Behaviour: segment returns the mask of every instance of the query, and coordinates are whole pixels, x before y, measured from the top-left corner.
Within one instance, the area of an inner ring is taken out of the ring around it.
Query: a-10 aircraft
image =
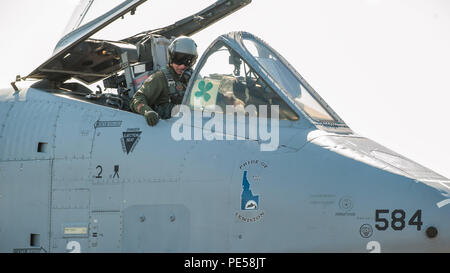
[[[222,35],[212,42],[198,62],[188,85],[183,102],[171,119],[161,121],[154,127],[148,126],[143,116],[129,111],[130,98],[152,72],[166,65],[168,45],[177,37],[191,35],[249,4],[252,0],[221,0],[195,14],[167,27],[143,32],[119,41],[92,39],[93,34],[129,12],[133,13],[146,0],[127,0],[94,20],[81,26],[82,20],[92,1],[84,1],[85,6],[70,32],[59,41],[52,56],[34,71],[0,91],[0,252],[379,252],[446,252],[450,250],[450,180],[352,131],[288,62],[264,41],[247,32],[234,32]],[[116,92],[87,88],[102,80],[105,88]],[[39,79],[30,83],[23,79]]]

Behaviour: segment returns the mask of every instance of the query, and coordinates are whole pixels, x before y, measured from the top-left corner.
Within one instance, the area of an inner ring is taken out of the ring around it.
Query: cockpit
[[[259,116],[258,106],[263,105],[268,106],[267,113],[270,114],[270,108],[274,105],[279,106],[279,119],[297,121],[299,117],[284,101],[248,64],[245,60],[229,47],[219,41],[209,50],[195,76],[196,77],[192,84],[191,92],[186,96],[190,99],[186,102],[193,110],[213,110],[217,112],[221,110],[225,111],[227,106],[232,106],[239,111],[244,112],[247,106],[254,106],[252,116]]]
[[[167,61],[166,52],[171,41],[181,35],[189,36],[195,33],[248,4],[251,0],[221,0],[195,14],[166,27],[139,33],[133,36],[117,41],[99,40],[90,37],[112,22],[129,12],[133,13],[145,0],[127,0],[101,16],[81,26],[73,29],[59,41],[52,56],[25,78],[43,79],[37,84],[40,89],[65,90],[79,99],[87,100],[91,102],[129,111],[129,102],[133,95],[151,73],[166,65]],[[286,60],[262,40],[247,32],[233,32],[219,37],[207,49],[198,63],[187,88],[183,103],[193,110],[210,111],[224,111],[228,105],[239,111],[257,116],[262,114],[259,106],[267,106],[265,113],[269,119],[273,108],[277,108],[278,119],[294,122],[304,118],[317,125],[335,128],[349,129],[338,116]],[[115,94],[102,92],[102,89],[93,91],[79,84],[67,82],[71,79],[75,79],[90,85],[102,80],[104,88],[116,90]],[[84,1],[88,5],[93,1]]]
[[[232,106],[243,111],[249,106],[254,105],[250,110],[257,111],[253,113],[246,113],[258,116],[258,106],[263,105],[267,106],[267,113],[270,114],[270,107],[278,106],[280,120],[298,121],[300,117],[298,109],[314,122],[321,124],[333,124],[337,126],[343,125],[342,121],[334,112],[292,67],[287,63],[285,59],[263,41],[248,32],[234,32],[222,36],[214,41],[197,65],[196,72],[186,95],[185,103],[193,110],[212,110],[216,112],[224,109],[228,106]]]

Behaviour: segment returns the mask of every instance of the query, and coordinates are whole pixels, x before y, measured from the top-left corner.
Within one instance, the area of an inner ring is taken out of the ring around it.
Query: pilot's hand
[[[149,126],[155,126],[158,122],[160,118],[158,114],[158,113],[152,110],[148,110],[144,112],[144,115]]]

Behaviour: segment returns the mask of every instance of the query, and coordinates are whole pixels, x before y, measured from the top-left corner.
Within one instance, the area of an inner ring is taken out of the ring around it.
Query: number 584
[[[406,212],[401,209],[394,209],[390,215],[390,219],[388,219],[389,215],[389,210],[375,210],[375,219],[376,223],[375,225],[376,229],[383,231],[388,229],[390,225],[392,229],[396,231],[403,230],[406,225],[405,220],[406,216]],[[408,225],[413,225],[417,226],[417,231],[420,231],[423,224],[421,220],[422,213],[421,210],[417,210],[408,221]],[[387,213],[388,215],[383,215]]]

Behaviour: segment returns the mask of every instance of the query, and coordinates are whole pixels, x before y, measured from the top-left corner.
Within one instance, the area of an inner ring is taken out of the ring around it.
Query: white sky
[[[251,4],[194,36],[201,54],[217,36],[231,31],[244,30],[252,33],[266,41],[286,58],[354,131],[379,143],[445,176],[450,178],[450,108],[450,0],[281,0],[254,0]],[[0,3],[3,10],[0,20],[0,55],[1,59],[0,86],[6,88],[18,73],[24,77],[48,58],[64,30],[78,0],[7,0]],[[134,16],[125,15],[125,19],[114,23],[96,36],[107,39],[120,39],[142,32],[171,24],[206,7],[212,1],[150,0],[143,4]]]

